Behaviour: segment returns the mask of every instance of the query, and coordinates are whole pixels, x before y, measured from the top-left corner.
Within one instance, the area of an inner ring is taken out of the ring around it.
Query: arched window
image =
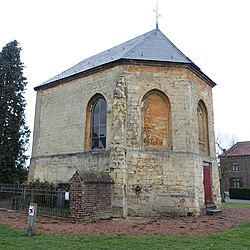
[[[172,144],[171,135],[170,104],[168,98],[165,94],[160,91],[156,90],[152,90],[145,95],[143,99],[142,105],[143,127],[143,142],[144,146],[153,147],[164,147],[171,148]]]
[[[101,149],[106,148],[106,125],[107,107],[105,99],[100,95],[95,95],[90,101],[88,105],[87,112],[86,123],[85,144],[85,148],[97,149]]]
[[[199,147],[199,151],[203,153],[209,154],[209,150],[208,131],[208,119],[207,110],[205,105],[203,101],[200,100],[198,103],[197,111],[198,127],[198,135]]]

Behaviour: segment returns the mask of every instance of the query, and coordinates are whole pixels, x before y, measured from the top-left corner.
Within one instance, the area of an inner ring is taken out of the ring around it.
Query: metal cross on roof
[[[161,17],[160,13],[159,15],[158,6],[158,0],[156,0],[156,9],[153,9],[153,11],[154,11],[156,15],[156,20],[155,18],[156,22],[156,29],[158,29],[158,23],[159,17]]]

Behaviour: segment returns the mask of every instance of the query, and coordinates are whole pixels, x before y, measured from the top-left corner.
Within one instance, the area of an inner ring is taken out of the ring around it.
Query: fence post
[[[37,204],[32,202],[31,202],[29,207],[28,216],[28,220],[27,231],[26,231],[28,236],[32,236],[34,232],[35,226],[35,222],[37,210]]]

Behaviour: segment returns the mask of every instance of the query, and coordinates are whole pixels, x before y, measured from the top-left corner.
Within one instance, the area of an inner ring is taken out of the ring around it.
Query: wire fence
[[[68,218],[69,216],[69,192],[64,190],[58,190],[57,188],[51,189],[46,189],[30,188],[26,186],[22,185],[15,186],[15,185],[4,184],[0,184],[0,208],[4,209],[24,211],[28,211],[28,209],[30,202],[37,203],[37,214],[57,217]]]

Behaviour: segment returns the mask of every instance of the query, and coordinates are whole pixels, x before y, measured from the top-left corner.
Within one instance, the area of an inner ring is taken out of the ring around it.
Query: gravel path
[[[128,235],[132,236],[153,235],[176,236],[198,236],[214,234],[224,229],[227,229],[250,221],[250,208],[224,207],[222,214],[211,216],[191,217],[171,218],[167,217],[161,218],[132,218],[122,219],[104,220],[93,223],[71,223],[67,220],[53,219],[37,215],[35,233],[58,234],[70,234],[93,235]],[[20,228],[25,231],[27,224],[27,213],[22,213],[14,211],[6,211],[0,210],[0,225],[9,225],[16,228]]]

